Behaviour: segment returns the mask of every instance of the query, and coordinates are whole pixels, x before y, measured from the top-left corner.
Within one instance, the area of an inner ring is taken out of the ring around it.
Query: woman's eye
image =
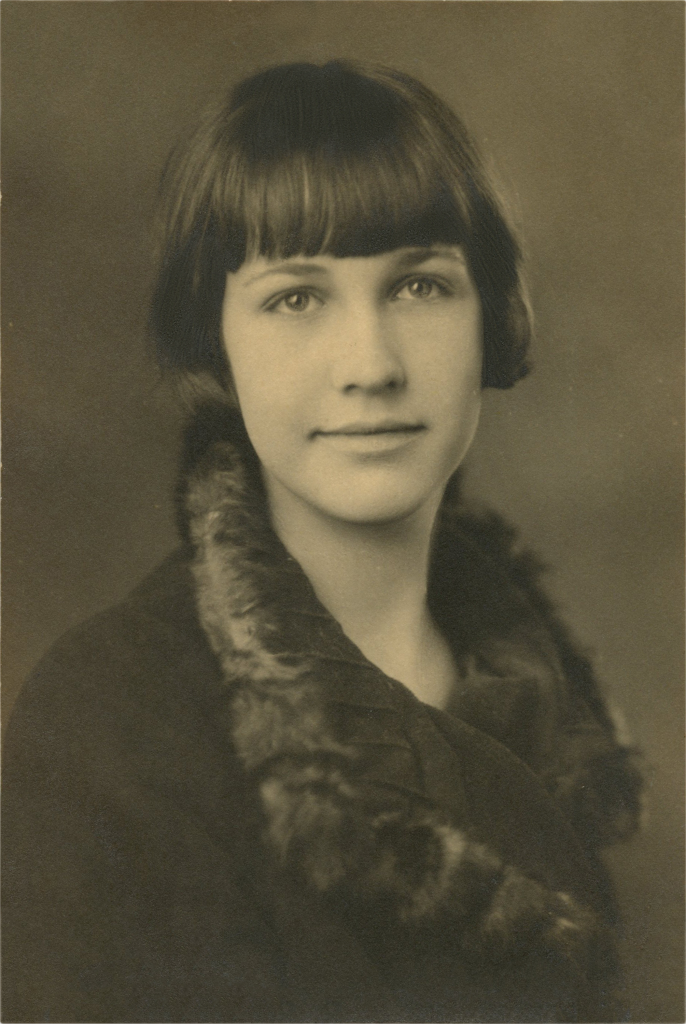
[[[292,313],[296,314],[311,311],[315,304],[320,302],[310,292],[302,290],[295,290],[282,295],[267,306],[268,311]]]
[[[435,279],[424,277],[418,277],[405,282],[400,289],[396,292],[395,297],[399,299],[425,299],[434,298],[445,291]]]

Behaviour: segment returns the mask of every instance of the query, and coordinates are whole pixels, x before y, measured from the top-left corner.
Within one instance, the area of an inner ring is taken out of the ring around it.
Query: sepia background
[[[643,836],[611,854],[625,921],[624,949],[635,1021],[683,1021],[682,969],[682,584],[683,4],[673,2],[634,3],[360,2],[16,2],[2,3],[4,115],[4,679],[5,719],[25,674],[62,631],[120,598],[175,545],[171,506],[180,412],[151,362],[145,338],[146,309],[153,274],[151,227],[157,179],[168,148],[207,101],[250,72],[272,63],[343,56],[395,65],[425,80],[457,108],[490,154],[524,229],[537,326],[534,375],[511,392],[487,394],[480,434],[469,458],[468,492],[503,511],[551,566],[548,585],[583,644],[592,650],[612,702],[621,708],[644,757],[650,785]]]

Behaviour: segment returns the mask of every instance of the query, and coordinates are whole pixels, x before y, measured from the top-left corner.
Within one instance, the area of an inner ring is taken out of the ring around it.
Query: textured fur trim
[[[538,620],[544,627],[546,638],[537,635],[525,650],[505,637],[507,630],[493,622],[491,636],[482,641],[477,665],[472,655],[463,663],[463,676],[468,685],[469,676],[529,679],[535,686],[537,704],[551,727],[546,731],[548,746],[543,762],[532,762],[525,735],[520,749],[513,746],[514,736],[499,737],[536,771],[588,847],[594,849],[628,840],[638,830],[643,814],[643,778],[641,753],[619,727],[617,713],[611,713],[596,678],[589,655],[579,647],[540,581],[547,568],[532,552],[519,548],[515,530],[489,509],[479,513],[465,508],[456,490],[447,496],[442,512],[446,532],[458,530],[464,538],[472,541],[502,580],[504,589],[511,588],[525,599],[529,617]],[[541,649],[546,645],[554,649],[553,659],[531,659],[531,646]],[[466,707],[460,708],[461,715],[469,720]],[[485,608],[479,612],[485,618]]]
[[[288,619],[289,595],[309,586],[298,566],[288,557],[270,527],[259,481],[235,445],[221,441],[205,454],[193,475],[187,498],[200,617],[232,695],[233,743],[247,771],[255,776],[267,822],[267,838],[282,868],[325,897],[382,906],[406,927],[449,919],[467,953],[509,956],[517,949],[539,946],[585,974],[601,945],[607,962],[609,940],[598,917],[564,893],[556,893],[526,876],[444,820],[440,812],[407,797],[390,797],[383,809],[366,797],[357,777],[358,751],[333,736],[312,666],[299,650],[298,626]]]

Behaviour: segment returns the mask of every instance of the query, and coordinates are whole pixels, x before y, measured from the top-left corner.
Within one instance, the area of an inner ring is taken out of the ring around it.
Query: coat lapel
[[[584,975],[600,945],[609,949],[606,931],[596,915],[569,895],[549,889],[543,879],[533,880],[471,836],[460,782],[459,753],[444,740],[447,760],[433,766],[417,759],[417,749],[438,750],[435,735],[424,744],[420,733],[433,727],[427,710],[366,660],[319,603],[300,567],[287,553],[271,529],[259,477],[244,446],[228,440],[212,444],[192,472],[186,498],[200,621],[219,661],[232,704],[231,739],[246,771],[256,781],[266,822],[265,839],[280,869],[322,899],[392,913],[400,927],[410,929],[448,920],[467,954],[498,961],[532,948],[550,952]]]

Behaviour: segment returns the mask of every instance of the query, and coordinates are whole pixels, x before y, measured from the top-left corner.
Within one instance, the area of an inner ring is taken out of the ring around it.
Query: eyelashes
[[[393,298],[401,300],[428,300],[453,293],[446,283],[435,277],[423,275],[407,279],[393,294]]]
[[[282,312],[288,315],[297,315],[312,311],[312,305],[323,306],[323,301],[311,291],[305,288],[291,290],[269,301],[264,308],[266,312]]]
[[[436,277],[425,275],[413,275],[394,286],[389,295],[391,301],[412,301],[416,302],[429,301],[453,294],[454,289],[446,282]],[[266,312],[282,313],[291,316],[296,316],[311,313],[317,308],[321,308],[325,303],[315,289],[300,287],[283,292],[269,300],[263,307]]]

